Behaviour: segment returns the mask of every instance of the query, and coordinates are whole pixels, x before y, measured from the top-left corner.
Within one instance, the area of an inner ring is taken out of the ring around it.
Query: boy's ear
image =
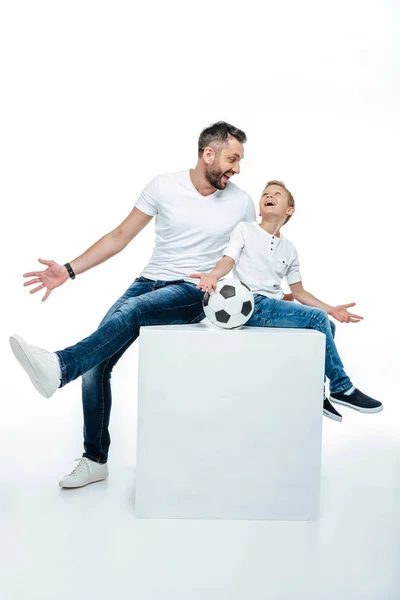
[[[295,207],[289,207],[286,212],[288,213],[286,214],[291,216],[293,215],[295,211]]]

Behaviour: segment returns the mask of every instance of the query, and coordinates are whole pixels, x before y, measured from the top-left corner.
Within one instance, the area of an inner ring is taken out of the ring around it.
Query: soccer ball
[[[204,312],[209,320],[214,324],[222,328],[229,329],[237,328],[243,326],[250,318],[254,310],[254,298],[250,288],[238,279],[231,279],[228,278],[218,281],[216,290],[211,293],[206,292],[203,299]]]

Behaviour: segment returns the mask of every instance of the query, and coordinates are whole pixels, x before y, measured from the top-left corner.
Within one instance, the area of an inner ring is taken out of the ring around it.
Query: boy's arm
[[[301,281],[293,284],[288,284],[296,301],[305,305],[321,309],[327,312],[327,314],[331,316],[340,322],[358,322],[364,318],[360,316],[350,313],[347,309],[355,305],[356,303],[352,303],[341,305],[334,307],[323,302],[304,289]]]
[[[190,277],[200,279],[200,283],[195,287],[205,292],[207,291],[210,292],[216,289],[217,281],[219,278],[223,277],[231,271],[235,263],[235,262],[231,257],[227,256],[223,256],[216,264],[211,273],[207,273],[191,274]]]
[[[228,245],[225,249],[223,257],[218,261],[210,273],[203,273],[191,274],[190,277],[200,279],[199,285],[195,286],[205,292],[211,292],[216,289],[218,279],[229,273],[233,267],[238,261],[243,248],[245,246],[244,229],[244,223],[240,222],[232,231]]]

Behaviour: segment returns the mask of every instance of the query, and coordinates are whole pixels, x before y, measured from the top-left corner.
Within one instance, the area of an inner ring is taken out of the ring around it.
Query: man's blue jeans
[[[110,436],[108,431],[112,399],[110,382],[112,369],[122,355],[138,337],[140,327],[148,325],[183,324],[198,323],[205,317],[202,304],[203,292],[197,289],[195,283],[188,283],[183,280],[171,281],[154,281],[140,276],[133,283],[108,311],[95,332],[73,346],[57,351],[61,366],[62,386],[82,375],[82,395],[84,419],[84,456],[99,463],[107,462],[110,441]]]
[[[343,364],[338,353],[334,339],[336,327],[334,323],[330,321],[327,314],[324,310],[307,306],[294,302],[272,299],[259,294],[254,294],[255,306],[254,311],[246,326],[288,328],[312,328],[326,335],[325,375],[330,381],[330,393],[336,393],[346,391],[352,387],[352,383],[344,370]]]

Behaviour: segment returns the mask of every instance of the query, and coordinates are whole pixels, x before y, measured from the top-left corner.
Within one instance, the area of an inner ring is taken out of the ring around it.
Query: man
[[[141,274],[109,310],[94,333],[72,346],[56,352],[48,352],[30,345],[17,335],[11,336],[10,341],[13,352],[42,396],[49,397],[60,387],[82,375],[82,395],[84,418],[84,453],[76,468],[59,482],[61,487],[79,487],[108,477],[107,461],[110,439],[108,429],[111,406],[111,390],[110,381],[112,368],[131,344],[136,340],[142,325],[197,323],[204,318],[202,303],[203,295],[190,277],[190,273],[211,270],[227,243],[232,230],[240,221],[255,221],[255,206],[248,194],[231,182],[231,177],[240,172],[240,163],[244,155],[245,133],[229,123],[217,122],[201,132],[198,142],[198,160],[194,169],[155,177],[144,189],[128,217],[115,229],[100,239],[80,256],[63,266],[52,261],[38,260],[48,267],[43,271],[30,272],[23,275],[29,279],[24,285],[38,284],[31,293],[46,289],[43,302],[56,287],[107,260],[122,250],[155,216],[156,222],[156,238],[154,250],[149,262]]]
[[[294,246],[280,232],[282,226],[291,218],[295,211],[294,198],[282,181],[269,181],[263,192],[260,201],[261,224],[241,222],[235,227],[222,257],[210,273],[192,274],[192,278],[201,278],[197,288],[205,292],[211,292],[216,289],[217,279],[223,277],[234,268],[234,275],[246,284],[254,294],[255,308],[247,326],[261,326],[316,329],[326,336],[325,374],[330,379],[330,400],[365,413],[380,412],[383,407],[381,402],[372,398],[355,388],[345,371],[334,341],[335,325],[329,320],[328,314],[340,322],[353,323],[359,322],[363,317],[347,311],[356,303],[332,306],[323,302],[304,289],[299,268],[298,254]],[[324,415],[341,422],[342,417],[325,396],[324,401]],[[296,302],[290,303],[282,301],[283,295],[281,283],[285,276]]]

